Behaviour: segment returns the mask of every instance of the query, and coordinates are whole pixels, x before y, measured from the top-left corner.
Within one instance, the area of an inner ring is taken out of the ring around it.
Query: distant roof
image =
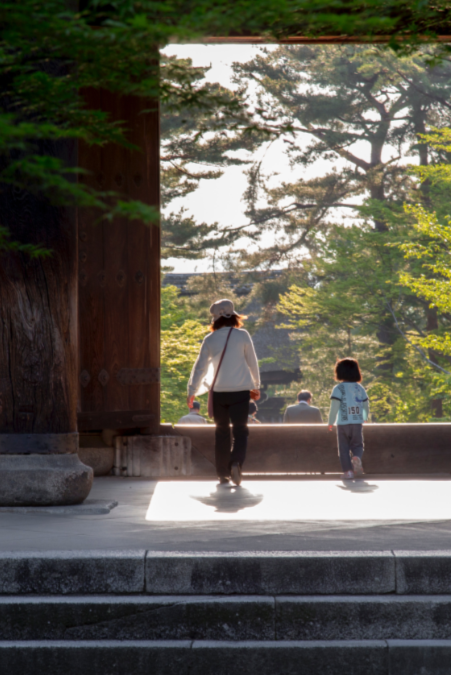
[[[162,285],[167,286],[172,285],[176,287],[180,290],[181,295],[194,295],[195,291],[188,289],[188,282],[191,277],[216,277],[222,280],[227,280],[230,284],[237,295],[242,296],[248,295],[251,291],[253,286],[254,280],[259,278],[274,279],[278,277],[283,273],[282,270],[272,270],[268,272],[262,271],[249,273],[249,281],[243,282],[242,275],[238,275],[228,272],[212,273],[214,272],[200,273],[168,273],[164,275]]]

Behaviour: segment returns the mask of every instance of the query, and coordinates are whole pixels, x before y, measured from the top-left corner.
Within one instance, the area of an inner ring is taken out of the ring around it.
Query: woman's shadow
[[[379,486],[365,482],[366,481],[359,479],[361,480],[349,480],[343,481],[343,485],[337,485],[338,488],[348,492],[359,493],[371,493],[377,490]]]
[[[199,497],[191,495],[191,498],[215,509],[215,512],[226,513],[236,513],[247,508],[251,508],[257,506],[263,499],[263,495],[255,495],[245,488],[242,487],[218,485],[214,491],[209,496]]]

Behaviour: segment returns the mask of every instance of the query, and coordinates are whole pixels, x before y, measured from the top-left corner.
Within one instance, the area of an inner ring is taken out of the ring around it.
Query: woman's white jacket
[[[218,392],[228,392],[260,389],[260,379],[258,363],[252,340],[248,332],[243,329],[233,328],[215,385],[214,390]],[[192,370],[188,385],[188,396],[201,395],[210,389],[230,330],[230,327],[223,327],[207,336],[203,341],[200,352]]]

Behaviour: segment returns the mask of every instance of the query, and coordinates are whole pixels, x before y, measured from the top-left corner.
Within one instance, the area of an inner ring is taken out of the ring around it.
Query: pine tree
[[[277,138],[282,138],[293,170],[306,169],[307,177],[283,182],[280,186],[270,187],[271,174],[264,176],[260,162],[249,171],[249,186],[246,194],[250,221],[248,236],[258,244],[258,253],[246,255],[249,264],[299,263],[306,250],[314,256],[331,223],[339,221],[344,214],[351,219],[361,218],[362,200],[369,199],[373,206],[372,226],[378,232],[387,230],[387,223],[377,211],[377,207],[402,204],[413,186],[405,170],[410,161],[406,154],[417,155],[420,164],[428,164],[428,151],[426,145],[418,142],[418,133],[423,133],[427,124],[446,124],[451,118],[451,108],[447,102],[451,91],[451,64],[446,60],[438,64],[433,61],[436,51],[433,47],[427,47],[403,57],[379,46],[284,46],[257,57],[249,63],[235,65],[236,79],[257,88],[256,123]],[[318,177],[308,178],[308,169],[318,159],[330,161],[330,169]],[[274,246],[261,247],[262,238],[268,231],[278,232]],[[259,208],[259,198],[266,204]]]
[[[236,75],[258,85],[259,123],[277,134],[279,125],[292,124],[291,138],[280,128],[294,172],[300,167],[308,170],[319,158],[341,163],[318,177],[297,178],[274,188],[258,163],[249,170],[248,215],[254,227],[250,236],[259,247],[256,253],[241,252],[242,264],[263,266],[286,263],[299,270],[298,289],[292,289],[278,306],[298,329],[311,331],[302,337],[303,367],[307,372],[323,349],[330,372],[336,357],[351,348],[367,357],[369,343],[374,357],[366,360],[382,401],[387,401],[387,388],[395,378],[407,378],[412,384],[412,400],[418,400],[406,413],[397,413],[399,403],[384,405],[378,416],[430,416],[431,387],[422,380],[424,368],[406,345],[400,331],[407,327],[418,335],[438,328],[436,311],[410,292],[389,286],[407,264],[390,245],[412,235],[412,220],[404,215],[401,203],[421,201],[427,205],[438,198],[426,180],[418,182],[406,170],[413,157],[421,167],[438,157],[418,137],[431,123],[449,124],[450,64],[433,62],[435,49],[428,47],[401,58],[379,47],[282,47],[255,59],[253,63],[236,66]],[[268,231],[278,232],[274,245],[265,248],[260,244]],[[433,414],[441,416],[441,400],[432,399]],[[443,208],[447,200],[443,192],[440,198]],[[344,222],[339,216],[348,213]],[[354,228],[345,227],[354,221]]]

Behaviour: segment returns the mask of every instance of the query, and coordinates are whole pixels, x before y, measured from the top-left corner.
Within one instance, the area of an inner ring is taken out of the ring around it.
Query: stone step
[[[140,550],[89,551],[81,551],[0,553],[0,595],[97,595],[102,594],[125,595],[146,593],[152,595],[373,595],[389,594],[410,595],[451,594],[451,551],[397,551],[251,552],[226,553],[214,552],[196,553],[160,552]]]
[[[277,596],[273,598],[258,596],[178,596],[150,597],[136,596],[114,597],[109,596],[63,597],[0,597],[0,639],[5,640],[212,640],[306,641],[323,640],[451,639],[451,596],[388,596]]]
[[[142,675],[211,675],[295,675],[449,675],[451,660],[451,641],[443,640],[334,641],[276,642],[249,641],[243,642],[186,641],[55,641],[0,642],[0,672],[16,675],[44,673],[48,675]]]
[[[190,596],[141,597],[131,596],[119,597],[103,596],[71,597],[67,597],[0,598],[0,639],[7,640],[176,640],[210,639],[223,640],[275,640],[275,602],[273,598],[257,596],[224,597]]]

